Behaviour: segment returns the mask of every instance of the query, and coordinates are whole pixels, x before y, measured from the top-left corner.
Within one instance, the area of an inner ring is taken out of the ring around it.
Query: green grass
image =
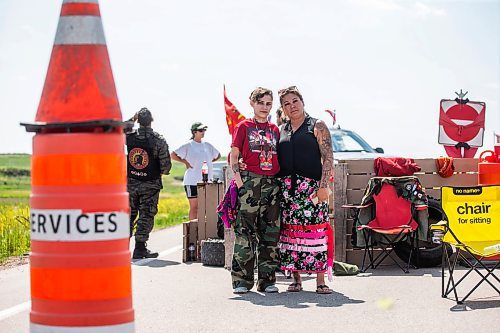
[[[29,197],[30,189],[30,176],[21,176],[15,177],[9,176],[4,173],[5,169],[0,168],[0,202],[3,202],[3,199],[23,199]],[[11,168],[6,170],[12,170]]]
[[[6,169],[10,168],[26,170],[30,170],[31,156],[32,155],[26,154],[0,154],[0,168]]]
[[[30,154],[0,154],[0,263],[10,256],[21,255],[29,251],[30,244],[29,213],[30,175]],[[155,219],[155,230],[176,225],[188,220],[189,205],[181,182],[185,171],[185,165],[174,161],[171,172],[169,176],[163,176],[163,188],[160,194],[159,209]]]
[[[26,154],[0,154],[0,202],[5,202],[6,199],[20,199],[20,200],[28,198],[30,190],[30,155]]]
[[[174,194],[185,193],[183,188],[182,181],[186,169],[183,164],[175,161],[173,161],[172,168],[168,176],[163,176],[163,187],[162,194],[167,194],[172,195]],[[187,198],[186,201],[187,203]]]
[[[160,194],[160,198],[158,208],[158,212],[155,218],[155,229],[159,229],[179,224],[188,220],[189,203],[186,197],[182,183],[182,179],[185,171],[185,166],[181,163],[173,161],[172,168],[168,176],[163,176],[163,188]]]
[[[0,263],[10,256],[22,255],[30,251],[30,244],[29,206],[25,203],[18,203],[16,204],[0,204]]]

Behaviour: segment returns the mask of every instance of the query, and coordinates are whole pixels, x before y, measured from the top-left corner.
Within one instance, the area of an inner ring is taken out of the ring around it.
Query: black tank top
[[[127,157],[127,175],[128,177],[144,181],[159,179],[161,175],[159,158],[154,156],[153,151],[154,144],[152,139],[147,137],[143,139],[136,138],[136,135],[127,135],[127,148],[128,152]]]
[[[322,172],[321,155],[318,143],[314,133],[314,129],[317,119],[311,117],[307,115],[302,125],[293,133],[291,127],[290,122],[281,127],[280,135],[280,139],[278,147],[278,155],[280,167],[280,171],[279,176],[290,176],[299,175],[317,180],[321,180]]]

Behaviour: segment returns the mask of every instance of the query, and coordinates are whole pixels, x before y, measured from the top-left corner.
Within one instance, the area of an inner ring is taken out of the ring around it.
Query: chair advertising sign
[[[500,266],[500,185],[490,186],[462,187],[442,187],[442,202],[443,208],[448,218],[445,235],[442,240],[444,249],[446,243],[456,249],[455,255],[450,255],[449,251],[443,250],[442,268],[448,267],[448,282],[445,284],[445,274],[442,274],[442,297],[446,297],[453,292],[457,305],[462,304],[484,281],[500,295],[500,280],[495,271]],[[461,290],[467,292],[465,296],[459,298],[457,288],[466,277],[470,280],[475,277],[476,284],[471,287],[461,285]],[[464,262],[464,266],[468,267],[468,271],[460,277],[456,274],[456,266],[459,261]],[[478,275],[473,274],[469,275],[474,270]],[[487,260],[492,260],[488,265]]]
[[[464,243],[472,242],[479,246],[473,246],[475,252],[479,254],[484,254],[484,247],[491,245],[495,242],[500,242],[500,186],[479,186],[475,187],[442,187],[442,198],[443,208],[447,215],[450,227],[457,239]],[[453,244],[457,240],[448,239],[452,235],[446,234],[444,240]],[[481,249],[480,245],[484,245]]]

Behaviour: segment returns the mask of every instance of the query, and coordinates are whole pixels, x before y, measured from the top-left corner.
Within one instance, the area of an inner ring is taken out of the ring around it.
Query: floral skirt
[[[295,178],[295,186],[292,186],[293,177],[282,177],[280,184],[282,194],[282,198],[280,202],[281,214],[281,227],[279,248],[280,254],[281,270],[301,272],[325,272],[332,264],[334,259],[328,260],[328,240],[333,241],[329,223],[328,208],[328,203],[322,203],[314,204],[311,199],[311,195],[316,192],[319,187],[319,181],[297,175]]]

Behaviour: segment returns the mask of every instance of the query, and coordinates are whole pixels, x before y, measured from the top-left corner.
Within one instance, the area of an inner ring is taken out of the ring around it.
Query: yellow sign
[[[500,243],[500,186],[496,185],[491,186],[461,187],[442,187],[442,206],[448,218],[448,225],[455,236],[454,238],[449,231],[444,237],[443,241],[453,244],[458,241],[464,244],[473,244],[477,253],[484,253],[484,248],[495,244]]]

